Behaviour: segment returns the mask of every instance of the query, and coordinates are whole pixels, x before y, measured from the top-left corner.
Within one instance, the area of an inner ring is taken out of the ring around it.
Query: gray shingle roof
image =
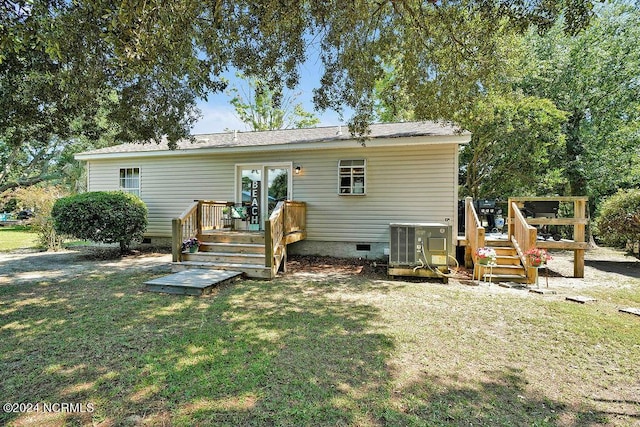
[[[300,129],[292,129],[254,132],[234,132],[194,135],[195,143],[185,139],[178,142],[178,150],[189,150],[207,148],[247,147],[256,146],[254,147],[345,140],[351,140],[355,139],[349,132],[346,126],[339,128],[338,126]],[[367,138],[393,138],[423,136],[449,136],[469,133],[453,125],[433,122],[407,122],[403,123],[396,123],[374,124],[370,126],[371,133]],[[129,143],[81,153],[83,155],[118,153],[134,153],[160,151],[168,150],[167,141],[159,143]]]

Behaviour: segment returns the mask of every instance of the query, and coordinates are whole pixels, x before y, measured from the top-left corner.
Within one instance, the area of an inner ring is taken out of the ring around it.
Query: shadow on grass
[[[637,279],[640,278],[640,262],[616,261],[608,261],[586,260],[584,265],[604,272],[622,275]]]
[[[394,336],[378,330],[379,308],[350,298],[366,287],[365,281],[298,283],[292,280],[235,282],[207,298],[182,297],[141,292],[141,284],[152,276],[148,273],[124,274],[117,271],[99,271],[89,280],[59,280],[42,287],[38,284],[0,287],[0,368],[4,376],[0,386],[0,394],[7,402],[90,402],[95,411],[80,413],[0,413],[0,424],[82,424],[101,423],[117,425],[309,425],[515,425],[553,425],[566,408],[541,396],[530,396],[524,390],[525,378],[517,371],[501,370],[487,373],[488,380],[468,386],[451,378],[425,377],[401,390],[393,390],[394,372],[388,367],[394,351]],[[578,413],[575,425],[587,425],[603,418],[597,412]],[[366,291],[385,294],[394,284],[371,284]]]
[[[464,425],[497,426],[579,426],[600,425],[607,422],[609,414],[586,408],[569,408],[563,403],[552,400],[542,394],[527,392],[527,381],[522,371],[509,367],[481,373],[485,380],[469,382],[464,380],[463,376],[428,376],[397,392],[395,407],[402,407],[403,411],[389,410],[385,413],[385,421],[391,425],[459,426]]]

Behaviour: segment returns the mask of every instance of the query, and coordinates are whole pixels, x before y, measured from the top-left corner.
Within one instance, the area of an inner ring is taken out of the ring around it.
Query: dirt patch
[[[56,252],[43,252],[28,250],[0,253],[0,284],[23,281],[64,277],[72,277],[92,271],[99,271],[104,269],[128,271],[151,270],[170,273],[171,254],[166,250],[151,247],[120,258],[117,248],[105,247],[80,247]],[[541,268],[541,284],[546,284],[547,276],[550,287],[570,289],[596,287],[625,286],[640,278],[640,261],[621,250],[601,247],[585,252],[585,278],[573,278],[573,252],[569,251],[552,252],[553,259],[549,264],[548,272]],[[354,276],[375,280],[388,280],[386,263],[378,261],[311,256],[292,256],[288,259],[286,277],[308,277],[317,280]],[[452,272],[452,277],[449,283],[467,285],[471,283],[471,270],[461,267]],[[404,281],[440,281],[435,279],[411,278],[403,278]]]
[[[640,278],[640,260],[620,250],[606,247],[598,247],[585,253],[585,278],[573,278],[574,264],[573,259],[574,255],[572,251],[551,251],[553,258],[549,263],[548,269],[540,269],[540,284],[546,286],[547,278],[550,287],[569,289],[583,289],[593,287],[607,287],[614,286],[618,287],[628,285],[631,280]],[[291,256],[287,263],[287,276],[296,277],[313,277],[317,279],[356,275],[373,280],[387,280],[387,265],[379,261],[373,261],[361,259],[343,259],[327,257],[307,256]],[[468,285],[472,282],[471,270],[461,267],[452,270],[450,283]],[[436,279],[412,278],[408,277],[401,280],[410,282],[431,281],[440,281]]]
[[[68,279],[97,271],[130,271],[151,270],[169,273],[170,267],[171,255],[165,251],[152,248],[133,252],[126,256],[120,256],[118,249],[107,247],[92,247],[88,246],[54,252],[46,252],[31,250],[23,250],[6,253],[0,253],[0,284],[17,283],[31,281],[67,278]]]

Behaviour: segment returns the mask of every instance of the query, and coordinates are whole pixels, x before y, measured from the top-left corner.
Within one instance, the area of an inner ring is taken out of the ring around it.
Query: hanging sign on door
[[[257,180],[252,180],[251,183],[250,195],[249,220],[249,230],[260,230],[260,217],[261,181]]]

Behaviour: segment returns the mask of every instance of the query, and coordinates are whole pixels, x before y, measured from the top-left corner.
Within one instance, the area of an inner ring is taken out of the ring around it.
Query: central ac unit
[[[448,262],[452,245],[452,229],[451,225],[439,223],[391,223],[390,228],[390,249],[388,274],[392,276],[411,276],[434,277],[442,278],[446,282],[444,275],[448,272]]]

